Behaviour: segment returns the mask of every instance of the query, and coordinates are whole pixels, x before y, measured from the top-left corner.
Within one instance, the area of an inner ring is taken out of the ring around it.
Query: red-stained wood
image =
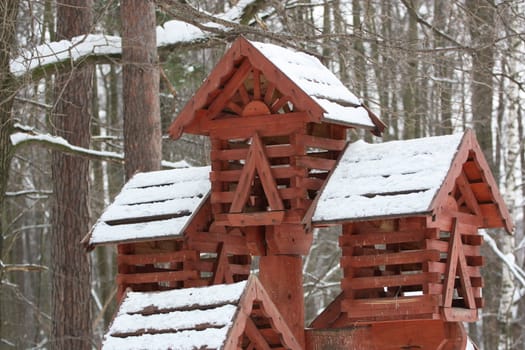
[[[157,252],[146,254],[119,254],[117,257],[117,264],[139,265],[150,264],[165,263],[169,262],[172,263],[190,261],[197,261],[197,252],[190,250],[180,250],[182,251],[166,252]]]
[[[421,285],[429,283],[438,283],[440,280],[440,276],[438,273],[430,272],[422,272],[424,273],[410,274],[406,274],[387,276],[360,277],[349,279],[343,279],[342,283],[342,287],[344,290],[349,289],[353,290],[382,288],[386,286],[390,286],[395,287],[400,286]]]
[[[266,105],[270,105],[273,100],[273,96],[276,89],[276,87],[274,83],[270,82],[267,87],[265,93],[264,97],[264,101]]]
[[[347,146],[347,141],[343,139],[342,140],[338,139],[334,139],[314,136],[310,135],[303,135],[298,136],[306,146],[315,148],[319,148],[329,150],[341,151]]]
[[[370,232],[353,235],[345,234],[339,237],[340,246],[366,246],[378,244],[388,244],[421,241],[425,236],[424,231],[400,232],[401,231],[393,232]]]
[[[245,331],[247,336],[250,340],[255,346],[256,349],[267,350],[271,350],[270,346],[268,344],[262,335],[257,328],[258,327],[254,324],[252,319],[248,317],[246,321],[246,327]]]
[[[224,118],[212,120],[201,119],[200,127],[203,132],[208,133],[212,136],[225,140],[238,139],[249,139],[256,132],[262,137],[288,135],[297,131],[303,124],[305,112],[292,112],[284,114],[274,114],[262,116],[240,117],[233,117],[229,116]]]
[[[217,257],[215,266],[212,284],[233,283],[233,279],[232,272],[229,265],[228,258],[224,243],[220,242],[218,245]]]
[[[302,283],[302,261],[301,256],[292,256],[280,255],[278,256],[264,256],[260,258],[259,267],[259,279],[264,289],[279,311],[295,338],[300,344],[304,344],[304,293]]]
[[[312,169],[328,170],[332,170],[334,168],[336,161],[331,159],[315,158],[317,157],[307,156],[301,156],[296,158],[296,166]]]
[[[208,101],[207,100],[210,93],[220,87],[223,77],[231,71],[241,58],[241,49],[239,45],[232,45],[232,46],[221,59],[207,78],[200,89],[196,93],[187,103],[177,117],[172,123],[169,128],[169,133],[172,138],[177,139],[181,136],[186,126],[192,122],[194,117],[195,117],[194,112],[198,109],[202,108]]]
[[[430,318],[439,318],[439,301],[440,297],[436,295],[423,295],[421,296],[416,296],[392,298],[376,298],[357,300],[343,300],[341,309],[346,312],[349,318],[356,321],[361,320],[379,320],[388,318],[390,319],[394,318],[403,319],[417,318],[417,315],[423,315]]]
[[[478,216],[482,214],[479,205],[478,201],[470,186],[470,184],[464,173],[461,173],[457,179],[457,185],[463,196],[469,208]]]
[[[128,274],[117,274],[116,280],[118,284],[129,284],[127,285],[136,284],[153,283],[164,282],[183,281],[193,279],[198,279],[199,277],[198,271],[169,271],[165,272],[138,273]]]
[[[340,293],[317,317],[313,320],[309,326],[309,328],[313,328],[322,329],[332,328],[335,321],[340,317],[342,312],[341,307],[342,302],[345,298],[344,293]]]
[[[250,71],[251,67],[250,62],[245,58],[242,63],[231,78],[227,82],[221,92],[210,105],[208,108],[208,113],[211,118],[215,118],[218,114],[226,105],[230,99],[236,93],[237,89],[241,86],[248,75]]]
[[[263,115],[270,115],[271,113],[270,109],[269,108],[264,102],[256,100],[255,100],[253,101],[252,101],[247,104],[242,109],[239,114],[240,114],[244,117],[258,116]]]
[[[443,295],[443,315],[446,321],[454,322],[462,320],[461,316],[466,318],[462,321],[471,322],[477,318],[476,303],[471,284],[471,275],[479,269],[467,266],[467,264],[460,233],[455,224],[454,230],[451,233],[445,276]],[[463,296],[465,307],[461,310],[453,307],[454,291],[458,288],[458,293]],[[460,287],[456,286],[456,277],[459,277]],[[469,312],[463,310],[470,310]]]
[[[210,158],[214,160],[246,160],[247,158],[249,147],[244,148],[233,149],[219,150],[211,150],[210,154]],[[265,152],[268,158],[289,157],[294,155],[294,148],[290,145],[272,145],[268,146],[265,146]]]
[[[281,254],[304,255],[308,254],[310,248],[313,240],[313,234],[304,230],[301,223],[298,222],[291,224],[284,223],[280,225],[267,228],[266,232],[267,254]]]
[[[411,250],[409,251],[403,251],[395,253],[390,253],[378,255],[354,256],[345,256],[341,258],[341,265],[343,268],[348,267],[361,267],[385,265],[394,265],[415,263],[419,263],[429,261],[439,261],[440,257],[440,252],[436,250]]]
[[[281,210],[281,211],[256,212],[246,213],[231,213],[227,214],[228,221],[231,226],[241,227],[250,226],[256,226],[277,225],[283,222],[285,212]]]

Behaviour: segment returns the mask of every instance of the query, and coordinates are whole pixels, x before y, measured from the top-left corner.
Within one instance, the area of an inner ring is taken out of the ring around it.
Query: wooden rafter
[[[251,69],[251,64],[246,58],[234,74],[228,81],[225,85],[221,93],[215,99],[208,108],[208,115],[212,118],[216,117],[223,108],[228,105],[229,100],[236,93],[240,86],[242,86]]]
[[[229,265],[227,252],[225,248],[224,242],[220,242],[218,245],[217,259],[214,274],[213,280],[213,284],[229,283],[233,283],[233,277],[232,272]]]
[[[476,198],[464,173],[461,173],[457,179],[457,183],[458,189],[464,199],[466,204],[475,214],[480,216],[482,215],[480,207]]]

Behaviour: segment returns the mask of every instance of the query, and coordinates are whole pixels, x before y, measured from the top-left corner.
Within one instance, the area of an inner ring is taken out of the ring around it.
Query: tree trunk
[[[89,230],[90,221],[89,192],[89,161],[54,151],[52,157],[52,171],[55,200],[53,211],[53,232],[51,236],[51,247],[53,342],[53,349],[91,349],[91,285],[89,257],[79,241]],[[53,114],[53,124],[56,129],[56,134],[63,137],[72,144],[88,148],[90,144],[90,126],[92,90],[94,67],[86,65],[81,68],[74,69],[69,73],[57,75],[55,81],[56,108]],[[57,4],[57,40],[67,39],[90,31],[92,23],[92,0],[65,0]]]
[[[122,38],[124,127],[125,172],[128,179],[137,172],[156,170],[160,168],[161,160],[161,128],[159,94],[159,75],[156,42],[156,26],[154,1],[148,0],[141,1],[123,0],[121,4]]]
[[[490,165],[495,178],[499,180],[499,172],[493,156],[492,120],[493,100],[493,78],[492,74],[494,66],[493,38],[494,34],[494,9],[490,6],[492,1],[480,0],[467,0],[466,4],[469,15],[468,23],[472,46],[476,49],[472,51],[471,92],[471,104],[473,124],[481,147]],[[485,349],[498,349],[499,332],[497,318],[499,303],[498,295],[500,291],[502,262],[488,249],[487,254],[487,268],[483,270],[485,282],[484,294],[494,296],[489,298],[485,298],[486,302],[483,312],[483,340]]]
[[[18,0],[0,0],[0,12],[2,16],[0,23],[0,259],[4,256],[3,248],[4,232],[6,232],[7,226],[5,218],[6,212],[6,199],[5,195],[7,187],[9,171],[11,162],[13,149],[10,140],[10,135],[12,132],[12,119],[11,114],[16,88],[15,82],[10,73],[9,61],[15,38],[15,32],[18,7]],[[0,315],[4,315],[5,300],[3,287],[0,285]],[[8,336],[4,332],[7,320],[1,316],[0,325],[0,337]],[[0,269],[0,280],[4,280],[4,271]]]

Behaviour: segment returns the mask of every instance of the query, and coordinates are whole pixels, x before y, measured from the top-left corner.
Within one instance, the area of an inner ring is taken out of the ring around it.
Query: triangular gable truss
[[[512,233],[513,225],[510,214],[500,193],[487,161],[472,130],[467,130],[464,135],[447,175],[441,187],[434,197],[429,207],[429,212],[451,216],[461,216],[470,215],[472,220],[479,220],[479,227],[490,228],[504,227],[508,233]],[[443,203],[447,202],[450,193],[456,198],[457,212],[447,212],[450,208],[443,209]]]
[[[200,88],[185,106],[169,128],[170,135],[176,139],[180,137],[184,131],[199,134],[208,134],[209,131],[203,121],[216,119],[224,115],[222,111],[229,110],[232,114],[247,116],[254,115],[275,114],[282,110],[286,113],[290,111],[289,104],[295,106],[295,111],[299,110],[304,112],[307,117],[307,121],[319,123],[323,120],[325,111],[315,99],[304,91],[292,81],[249,41],[240,36],[232,45],[213,70]],[[385,126],[370,110],[365,111],[371,119],[371,126],[359,126],[371,129],[374,134],[380,134]],[[366,108],[362,106],[354,106],[358,108]]]

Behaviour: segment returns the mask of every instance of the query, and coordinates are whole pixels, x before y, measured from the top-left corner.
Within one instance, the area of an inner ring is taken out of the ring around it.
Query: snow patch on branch
[[[102,34],[89,34],[75,37],[70,40],[64,40],[42,44],[30,50],[24,50],[21,55],[10,62],[10,72],[19,77],[36,69],[66,61],[76,62],[91,56],[101,56],[120,55],[122,51],[121,37]],[[162,26],[158,26],[156,30],[157,40],[157,47],[161,47],[185,43],[197,42],[207,39],[213,34],[186,22],[178,20],[166,21]],[[256,0],[240,0],[238,4],[225,12],[214,16],[220,22],[224,22],[224,24],[213,22],[202,23],[202,28],[208,28],[212,31],[229,31],[233,25],[238,24],[244,12]],[[228,27],[228,21],[232,26]]]
[[[125,158],[123,154],[107,151],[102,151],[90,149],[73,145],[63,138],[59,136],[55,136],[47,134],[40,134],[36,133],[30,128],[23,126],[17,126],[18,129],[27,130],[27,132],[17,132],[10,135],[11,144],[15,147],[20,146],[26,143],[38,143],[46,145],[52,148],[56,148],[65,152],[91,158],[97,158],[104,160],[123,162]],[[162,167],[167,168],[186,168],[190,166],[185,160],[176,162],[164,161],[161,162]]]

